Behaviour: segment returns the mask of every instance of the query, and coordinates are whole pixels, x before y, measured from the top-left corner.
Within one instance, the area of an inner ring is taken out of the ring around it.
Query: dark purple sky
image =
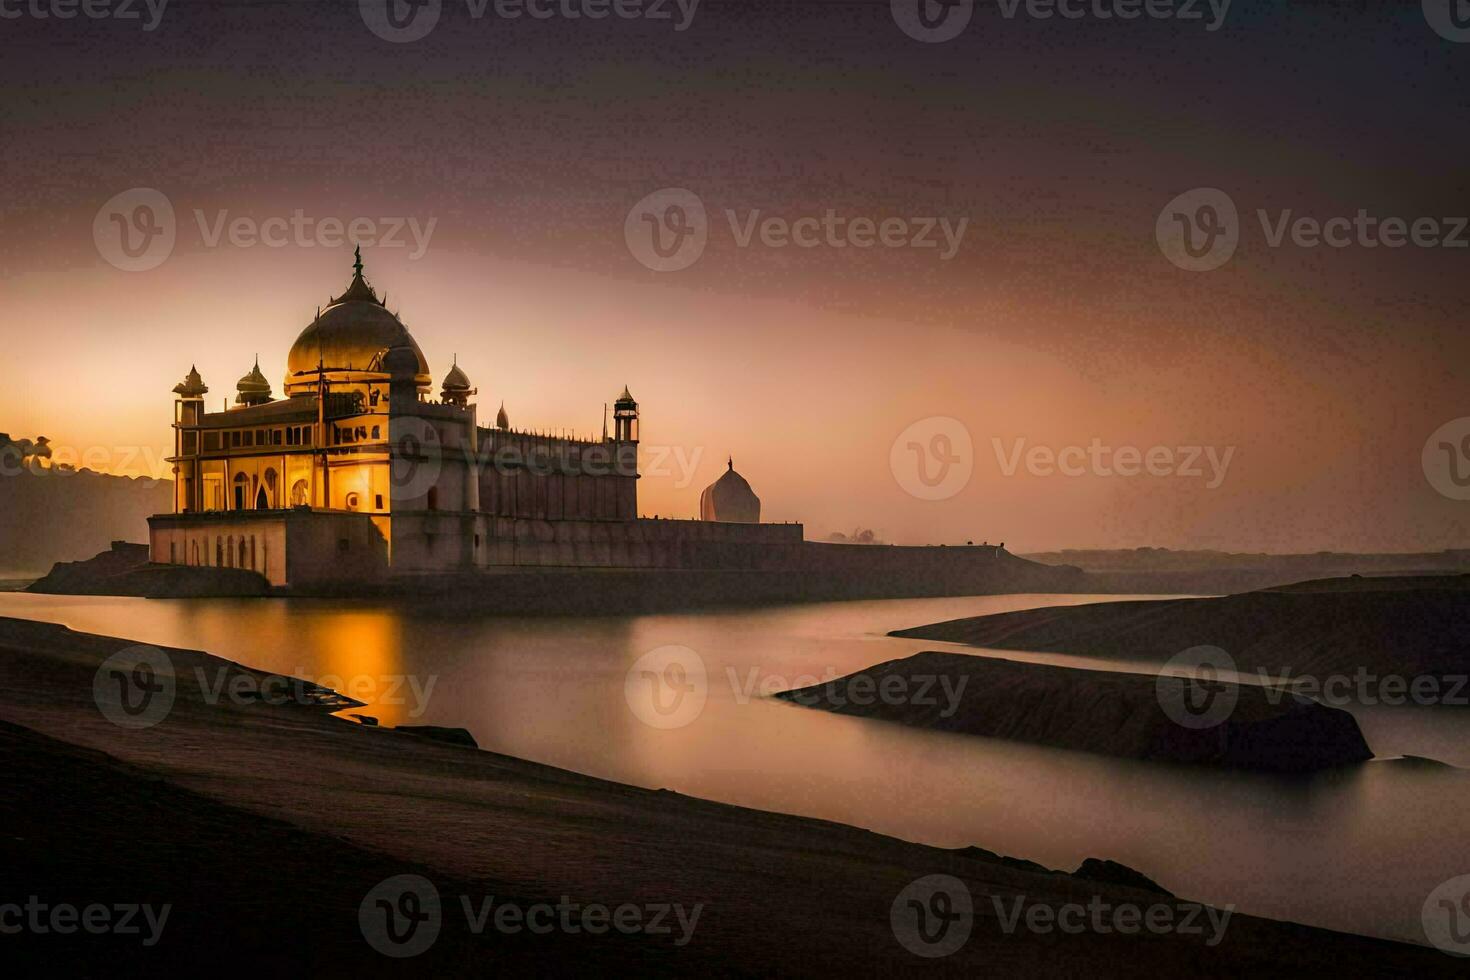
[[[869,525],[900,541],[1002,538],[1025,547],[1166,545],[1277,549],[1470,547],[1469,503],[1437,491],[1420,458],[1432,431],[1469,413],[1463,248],[1272,245],[1258,216],[1434,218],[1442,234],[1470,210],[1470,46],[1435,34],[1419,4],[1233,3],[1216,31],[1203,20],[1036,19],[984,3],[954,40],[925,44],[902,33],[887,2],[701,2],[684,31],[672,20],[471,17],[466,2],[447,2],[425,38],[393,44],[373,34],[355,2],[169,3],[153,31],[137,20],[33,17],[31,0],[4,0],[0,114],[0,288],[20,384],[0,392],[0,427],[80,446],[165,445],[168,387],[196,360],[219,398],[259,353],[268,377],[279,379],[289,343],[346,275],[348,250],[310,239],[273,247],[206,240],[211,221],[283,218],[434,222],[426,248],[366,247],[370,278],[400,307],[438,373],[457,352],[492,407],[504,398],[519,423],[594,430],[602,403],[627,382],[643,402],[651,441],[702,455],[695,476],[645,479],[646,510],[687,514],[732,451],[776,519],[804,519],[816,533]],[[965,236],[951,260],[923,248],[742,247],[724,212],[792,221],[833,210],[845,218],[964,218]],[[1175,476],[1005,474],[996,445],[1084,446],[1096,438],[1111,446],[1236,447],[1221,485]],[[698,262],[680,272],[652,272],[631,255],[623,224],[635,201],[667,186],[690,189],[708,210],[709,240]],[[1238,209],[1238,248],[1220,269],[1192,273],[1168,262],[1154,234],[1164,204],[1199,186],[1222,189]],[[157,188],[175,209],[177,240],[167,260],[149,271],[122,272],[100,255],[93,222],[109,198],[137,187]],[[907,426],[936,416],[959,419],[972,439],[973,477],[953,495],[926,501],[907,491],[889,452]],[[61,364],[86,386],[81,396],[50,381]]]

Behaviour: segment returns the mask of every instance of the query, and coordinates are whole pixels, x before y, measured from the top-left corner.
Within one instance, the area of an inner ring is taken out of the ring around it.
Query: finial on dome
[[[733,470],[733,456],[729,455],[727,458],[727,469]]]
[[[360,244],[357,244],[354,251],[354,273],[356,277],[361,277],[363,270],[363,264],[361,256],[361,251]]]

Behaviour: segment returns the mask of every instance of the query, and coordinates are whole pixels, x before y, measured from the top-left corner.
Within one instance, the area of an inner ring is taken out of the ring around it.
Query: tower
[[[639,414],[638,405],[626,385],[621,394],[614,404],[614,440],[620,442],[639,442]]]
[[[199,429],[204,413],[204,395],[209,392],[195,366],[191,364],[191,369],[182,382],[172,388],[177,397],[175,404],[173,474],[175,478],[175,513],[191,512],[202,509],[197,469],[200,433]]]

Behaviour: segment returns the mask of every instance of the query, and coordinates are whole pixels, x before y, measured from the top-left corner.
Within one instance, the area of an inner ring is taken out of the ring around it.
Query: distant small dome
[[[172,388],[174,392],[185,397],[197,397],[201,396],[209,391],[208,387],[204,384],[200,375],[195,366],[191,365],[191,369],[182,382]]]
[[[256,404],[271,401],[272,392],[270,384],[260,370],[257,356],[253,369],[237,382],[237,395],[236,402],[240,404]]]
[[[737,523],[760,523],[760,500],[745,479],[733,469],[733,459],[730,458],[726,472],[702,492],[700,502],[700,520]]]
[[[498,429],[505,430],[509,429],[509,424],[507,412],[502,401],[496,417],[496,425]]]
[[[463,370],[457,366],[457,358],[450,370],[446,375],[442,387],[446,390],[467,390],[471,388],[470,380]]]

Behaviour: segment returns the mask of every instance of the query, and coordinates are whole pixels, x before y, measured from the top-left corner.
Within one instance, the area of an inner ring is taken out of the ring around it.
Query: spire
[[[727,469],[733,471],[733,456],[729,455],[727,458]]]
[[[381,300],[364,278],[360,244],[354,248],[353,278],[347,290],[339,296],[330,298],[328,306],[350,301],[361,302],[370,302],[380,306],[385,306],[386,294]]]

